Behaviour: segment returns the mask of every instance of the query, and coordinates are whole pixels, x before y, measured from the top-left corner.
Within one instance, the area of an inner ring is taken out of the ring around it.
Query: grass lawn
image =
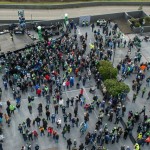
[[[87,2],[150,2],[150,0],[36,0],[38,1],[34,0],[30,0],[26,1],[27,0],[23,0],[21,1],[23,2],[19,2],[22,0],[10,0],[11,1],[7,0],[6,1],[2,0],[2,1],[0,0],[0,4],[19,4],[17,5],[22,4],[63,4],[72,3]]]

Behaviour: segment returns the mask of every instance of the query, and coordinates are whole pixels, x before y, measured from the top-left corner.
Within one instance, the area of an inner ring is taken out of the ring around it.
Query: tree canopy
[[[115,79],[117,76],[117,69],[113,67],[113,64],[112,66],[111,62],[103,60],[104,61],[100,61],[97,66],[97,68],[101,75],[103,80],[110,79]]]
[[[122,82],[119,82],[115,79],[108,79],[104,81],[104,85],[106,86],[107,92],[111,95],[116,97],[117,96],[121,93],[126,92],[124,93],[129,93],[130,91],[130,90],[129,86]]]

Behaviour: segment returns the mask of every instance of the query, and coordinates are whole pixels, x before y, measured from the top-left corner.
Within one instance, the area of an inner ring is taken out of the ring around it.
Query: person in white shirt
[[[56,123],[57,123],[57,128],[61,127],[61,119],[59,118]]]
[[[63,87],[63,88],[65,92],[66,82],[67,81],[63,81],[63,85],[62,83]]]
[[[64,106],[64,101],[61,97],[59,101],[59,105],[60,107]]]

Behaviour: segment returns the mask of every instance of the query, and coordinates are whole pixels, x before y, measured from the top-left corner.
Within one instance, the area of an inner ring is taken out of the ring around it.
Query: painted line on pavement
[[[83,87],[82,87],[84,90],[86,96],[89,102],[91,103],[91,102],[87,93],[85,88]],[[97,119],[98,117],[98,116],[95,111],[94,109],[94,113],[96,117]]]
[[[71,90],[63,92],[61,93],[64,94],[67,92],[73,92],[80,91],[80,89],[74,89],[76,90]],[[89,89],[95,86],[90,86],[92,87],[84,88],[85,89]]]

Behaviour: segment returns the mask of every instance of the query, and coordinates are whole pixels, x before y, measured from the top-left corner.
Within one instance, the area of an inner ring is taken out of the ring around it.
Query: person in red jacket
[[[84,91],[82,87],[80,90],[79,97],[79,101],[80,99],[83,95]]]
[[[53,128],[49,126],[47,130],[48,134],[48,136],[51,136],[53,133]]]
[[[68,90],[69,88],[70,83],[68,79],[66,82],[66,86]]]
[[[36,93],[38,96],[39,98],[41,95],[41,89],[39,87],[36,92]]]
[[[80,93],[82,96],[84,91],[83,88],[80,89]]]
[[[34,137],[34,139],[38,139],[38,134],[36,130],[35,129],[32,133]]]

